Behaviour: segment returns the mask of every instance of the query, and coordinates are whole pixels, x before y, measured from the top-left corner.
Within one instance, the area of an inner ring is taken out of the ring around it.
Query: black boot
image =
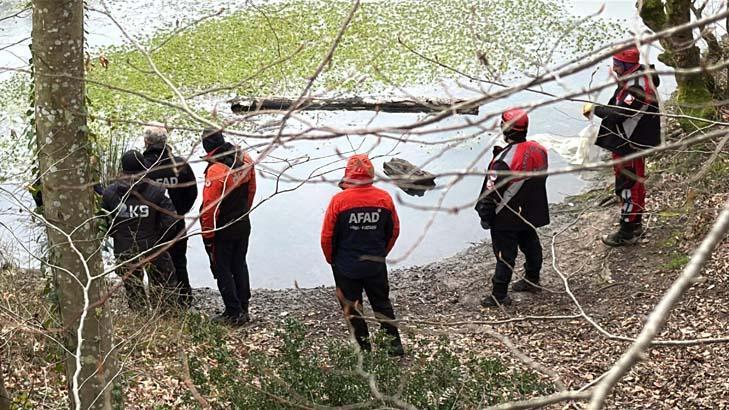
[[[633,245],[637,243],[640,236],[643,233],[642,224],[638,222],[636,223],[629,223],[621,222],[619,230],[614,233],[601,238],[603,243],[609,246],[614,247]]]
[[[539,285],[540,282],[527,279],[520,279],[512,285],[512,291],[517,292],[541,293],[542,289]]]
[[[493,295],[489,295],[480,302],[481,306],[486,308],[491,307],[495,307],[503,305],[510,305],[512,301],[510,297],[507,295],[502,298],[498,298]]]
[[[249,304],[247,303],[242,303],[241,305],[242,311],[241,315],[245,322],[249,322],[250,320],[249,308]]]
[[[390,357],[401,357],[405,355],[404,347],[403,346],[400,340],[401,339],[397,339],[393,340],[387,352]]]
[[[236,314],[232,314],[227,312],[222,313],[222,314],[215,316],[211,319],[212,322],[227,326],[236,327],[241,326],[248,322],[247,318],[241,313]]]

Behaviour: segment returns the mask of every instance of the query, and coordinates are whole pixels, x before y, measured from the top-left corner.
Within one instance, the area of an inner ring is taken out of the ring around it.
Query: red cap
[[[626,63],[636,64],[639,63],[640,54],[638,49],[634,45],[633,47],[623,50],[613,55],[613,59]]]
[[[501,120],[502,118],[502,126],[507,125],[509,130],[520,131],[526,131],[528,127],[529,122],[527,113],[523,110],[518,108],[513,108],[515,109],[510,109],[502,113]]]

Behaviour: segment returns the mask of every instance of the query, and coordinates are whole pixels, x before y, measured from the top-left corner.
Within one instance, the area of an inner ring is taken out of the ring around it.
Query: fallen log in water
[[[297,109],[302,110],[325,110],[332,111],[336,110],[351,111],[373,111],[397,113],[429,113],[453,110],[458,114],[471,115],[478,115],[478,107],[466,108],[452,108],[456,105],[461,104],[466,100],[449,100],[427,99],[412,100],[408,99],[394,100],[383,100],[367,99],[359,97],[332,99],[309,98],[304,100]],[[263,110],[280,110],[285,111],[291,109],[297,100],[281,97],[259,98],[246,98],[238,97],[228,101],[231,105],[231,109],[235,114]]]
[[[383,164],[384,173],[401,189],[408,194],[414,196],[423,196],[426,191],[436,187],[435,180],[436,176],[419,168],[406,160],[398,158],[394,158]]]

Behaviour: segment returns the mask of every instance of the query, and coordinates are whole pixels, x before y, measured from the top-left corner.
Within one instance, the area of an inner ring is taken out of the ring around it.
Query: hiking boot
[[[235,327],[241,326],[249,322],[249,318],[241,313],[241,314],[232,315],[227,313],[223,313],[212,318],[211,321],[215,323],[228,326]]]
[[[541,293],[542,288],[538,286],[538,281],[531,281],[524,279],[520,279],[512,285],[512,291],[517,292]]]
[[[642,225],[637,223],[621,223],[619,230],[614,233],[601,238],[602,242],[608,246],[615,247],[633,245],[637,243],[640,236],[643,232]]]
[[[512,301],[508,295],[498,300],[494,295],[489,295],[480,302],[481,306],[486,308],[491,307],[495,307],[503,305],[510,305]]]

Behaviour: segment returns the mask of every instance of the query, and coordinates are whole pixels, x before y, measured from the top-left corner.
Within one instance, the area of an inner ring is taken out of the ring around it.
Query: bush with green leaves
[[[305,326],[294,320],[285,321],[276,333],[281,345],[272,352],[254,352],[249,355],[245,372],[225,341],[224,330],[197,316],[189,322],[189,329],[196,347],[190,361],[192,379],[202,393],[214,396],[227,405],[236,408],[283,409],[322,406],[355,406],[359,408],[372,408],[392,404],[396,401],[407,402],[419,408],[436,409],[468,409],[515,399],[523,399],[536,394],[549,394],[554,388],[532,372],[507,368],[499,359],[479,357],[472,353],[457,355],[449,348],[447,339],[430,340],[420,339],[411,343],[409,356],[403,359],[389,357],[384,347],[389,342],[384,335],[376,336],[374,352],[359,352],[352,343],[339,339],[326,341],[326,349],[313,349]]]

